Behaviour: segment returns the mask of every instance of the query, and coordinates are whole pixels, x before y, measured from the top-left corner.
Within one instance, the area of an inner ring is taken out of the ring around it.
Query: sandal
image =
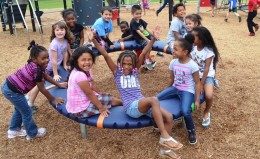
[[[173,151],[171,150],[166,150],[160,149],[159,154],[161,157],[172,159],[179,159],[182,157],[178,155]]]
[[[208,117],[207,118],[203,118],[202,125],[204,127],[208,127],[210,124],[210,112],[208,112]]]
[[[174,139],[171,137],[170,137],[167,139],[160,137],[160,139],[159,144],[172,150],[177,150],[183,147],[183,145],[182,144],[178,142]],[[170,145],[166,142],[174,142],[176,146],[174,147],[168,146]]]

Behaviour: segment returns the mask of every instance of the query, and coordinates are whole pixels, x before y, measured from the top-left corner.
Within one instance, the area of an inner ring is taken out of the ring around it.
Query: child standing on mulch
[[[237,0],[229,0],[228,3],[229,4],[228,11],[226,15],[225,22],[227,22],[228,21],[229,13],[232,12],[238,17],[240,23],[242,19],[241,20],[241,16],[237,13]]]
[[[259,27],[259,25],[253,22],[253,20],[256,16],[257,14],[257,10],[260,4],[260,0],[249,0],[248,5],[248,12],[247,23],[248,29],[250,33],[249,32],[249,36],[255,36],[255,32],[257,31],[258,31]],[[254,26],[255,31],[253,29]]]
[[[195,100],[195,106],[197,110],[199,108],[200,92],[200,88],[199,69],[198,65],[190,58],[190,53],[192,49],[194,40],[194,36],[191,34],[186,34],[185,38],[181,38],[177,40],[174,44],[174,48],[173,59],[170,63],[169,68],[171,70],[169,87],[157,95],[158,100],[163,100],[175,97],[176,96],[180,98],[181,104],[181,112],[184,117],[186,125],[188,132],[188,139],[190,144],[196,144],[197,140],[195,130],[195,128],[191,112],[191,105]]]
[[[96,58],[93,52],[87,47],[83,46],[76,49],[73,54],[70,63],[71,67],[71,71],[69,77],[68,83],[67,98],[66,108],[68,112],[73,114],[79,118],[83,118],[91,116],[96,114],[100,114],[106,117],[110,113],[108,109],[112,107],[110,106],[122,105],[121,100],[114,98],[108,93],[98,93],[98,89],[92,77],[92,71],[91,69],[94,63]]]
[[[195,37],[194,45],[195,45],[191,53],[192,58],[199,66],[199,72],[201,87],[201,93],[205,92],[206,104],[206,108],[204,109],[204,113],[203,117],[202,126],[207,127],[210,125],[210,109],[213,103],[213,92],[214,86],[218,87],[216,82],[215,75],[216,65],[218,61],[219,57],[219,53],[213,38],[211,34],[207,28],[203,27],[194,27],[192,31],[192,33]]]
[[[12,117],[8,132],[8,138],[14,138],[20,136],[25,136],[27,135],[26,139],[29,140],[38,137],[43,137],[46,132],[46,128],[40,128],[38,129],[34,121],[31,110],[24,95],[37,85],[37,86],[43,95],[55,104],[61,104],[64,100],[61,98],[55,98],[45,89],[44,84],[44,79],[55,85],[61,88],[65,88],[65,86],[58,83],[49,76],[45,71],[46,68],[49,61],[48,51],[42,46],[34,44],[36,43],[33,40],[28,48],[30,51],[30,56],[27,64],[16,72],[11,75],[7,77],[6,81],[2,84],[2,91],[5,97],[13,104],[15,108]],[[22,129],[22,123],[24,126],[25,130]]]
[[[173,124],[173,119],[172,114],[160,107],[160,103],[156,97],[144,97],[141,92],[140,84],[139,79],[139,70],[145,58],[145,54],[149,53],[155,41],[159,38],[160,28],[157,27],[150,42],[146,45],[138,59],[137,60],[136,54],[131,51],[125,51],[120,54],[116,64],[113,61],[104,48],[95,40],[94,36],[95,32],[91,32],[90,28],[87,28],[89,39],[93,41],[94,44],[98,50],[105,59],[109,68],[113,72],[115,82],[118,89],[123,102],[124,109],[127,115],[133,118],[138,118],[144,115],[154,118],[155,122],[159,129],[161,134],[159,144],[163,146],[169,150],[161,149],[159,154],[173,158],[179,158],[181,157],[171,150],[176,150],[182,148],[182,144],[178,142],[169,135],[171,133]]]
[[[83,32],[84,27],[81,24],[77,23],[77,19],[75,11],[72,9],[66,9],[61,12],[62,16],[68,27],[72,33],[74,37],[74,43],[73,41],[70,45],[70,49],[68,49],[68,51],[71,58],[72,54],[76,48],[83,45],[84,41],[84,30]]]

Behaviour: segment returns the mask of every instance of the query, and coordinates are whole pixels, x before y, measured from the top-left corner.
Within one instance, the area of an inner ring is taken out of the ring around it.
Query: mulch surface
[[[240,24],[234,14],[230,14],[229,22],[224,22],[226,11],[220,11],[212,18],[210,12],[205,12],[210,8],[201,8],[202,24],[210,30],[212,34],[220,52],[221,59],[217,67],[217,77],[222,88],[214,91],[214,103],[211,110],[212,122],[210,127],[206,129],[201,126],[202,115],[205,105],[203,104],[201,109],[193,113],[195,123],[197,131],[198,141],[197,145],[192,145],[188,144],[187,133],[185,129],[181,127],[181,123],[175,123],[173,130],[173,136],[185,145],[178,153],[187,159],[194,158],[205,159],[203,158],[222,159],[249,158],[256,159],[260,154],[260,146],[259,142],[260,136],[259,82],[260,74],[259,70],[260,57],[259,59],[260,47],[260,32],[257,32],[255,37],[249,37],[246,23],[247,13],[239,11],[242,17],[242,21]],[[88,130],[88,137],[86,141],[82,139],[80,133],[79,124],[61,115],[50,106],[46,98],[40,94],[37,99],[36,103],[38,110],[34,117],[38,127],[46,127],[47,133],[44,138],[27,141],[23,138],[18,138],[10,140],[7,139],[7,132],[12,113],[14,108],[12,104],[4,98],[2,92],[0,94],[0,101],[1,105],[0,110],[0,158],[4,159],[11,158],[56,158],[121,159],[151,159],[160,158],[158,141],[159,137],[158,133],[152,131],[152,127],[148,127],[140,129],[117,130],[109,129],[101,129],[87,126]],[[17,25],[17,37],[6,32],[0,31],[0,37],[1,41],[0,46],[0,82],[2,83],[6,77],[24,65],[28,58],[29,52],[26,50],[28,45],[28,39],[27,32],[23,29],[21,25]],[[141,72],[141,83],[142,91],[145,96],[153,96],[165,88],[166,88],[169,76],[168,66],[171,59],[171,55],[166,55],[166,58],[155,57],[158,63],[155,70],[147,72]],[[94,78],[101,92],[108,92],[117,97],[120,97],[115,86],[111,72],[107,67],[103,57],[98,57],[97,61],[93,68]],[[42,15],[42,20],[44,32],[42,41],[39,32],[34,32],[30,29],[30,39],[35,39],[36,42],[48,48],[50,43],[49,38],[51,31],[51,24],[62,18],[59,13]],[[166,40],[168,29],[168,10],[164,9],[157,18],[154,10],[149,10],[143,18],[148,22],[150,28],[154,28],[158,23],[163,29],[161,39]],[[121,14],[121,20],[125,20],[130,21],[131,15],[129,10],[122,9]],[[119,38],[121,34],[118,26],[114,23],[114,32],[111,39],[115,40]],[[187,14],[196,12],[196,4],[187,4]],[[110,54],[115,61],[120,53],[119,52]],[[152,3],[152,8],[157,9],[160,5]],[[259,19],[255,17],[255,23],[260,23]]]

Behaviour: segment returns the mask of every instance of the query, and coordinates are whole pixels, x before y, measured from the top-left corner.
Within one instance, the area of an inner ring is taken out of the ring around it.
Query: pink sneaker
[[[10,139],[14,138],[18,136],[22,137],[27,135],[26,130],[21,129],[21,130],[16,131],[8,130],[7,135],[8,133],[8,138]]]
[[[45,136],[46,132],[46,128],[39,128],[38,131],[37,135],[33,138],[32,138],[27,135],[26,138],[27,140],[31,140],[38,137],[42,137]]]

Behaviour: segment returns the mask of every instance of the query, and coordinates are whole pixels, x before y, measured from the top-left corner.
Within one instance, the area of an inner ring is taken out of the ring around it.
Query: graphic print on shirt
[[[205,57],[202,55],[200,55],[195,52],[193,56],[192,54],[193,57],[193,60],[198,64],[199,68],[199,72],[202,73],[204,72],[205,60],[204,61]]]
[[[192,77],[190,67],[186,66],[182,66],[182,65],[175,64],[173,67],[174,75],[174,85],[178,87],[183,90],[184,89],[186,89],[189,85],[190,77]]]
[[[120,81],[121,87],[122,89],[129,88],[140,88],[140,86],[138,82],[136,80],[135,76],[131,75],[123,75],[120,77]]]

